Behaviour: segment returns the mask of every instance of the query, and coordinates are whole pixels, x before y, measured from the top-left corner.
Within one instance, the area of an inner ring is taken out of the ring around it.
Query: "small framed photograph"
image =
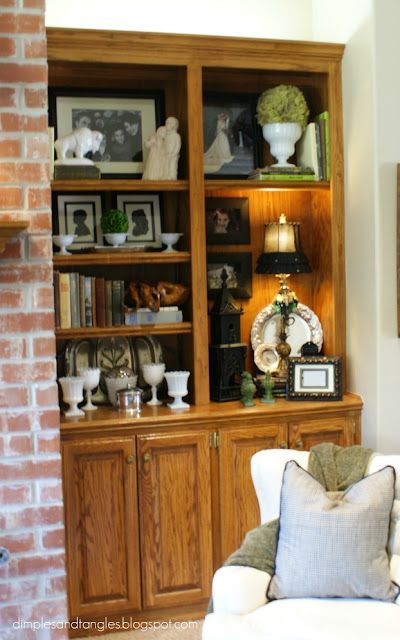
[[[305,357],[288,357],[288,379],[287,400],[342,400],[342,361],[341,357],[333,357],[315,356]]]
[[[70,133],[76,128],[85,127],[103,133],[103,138],[99,150],[90,157],[100,169],[102,175],[115,177],[120,176],[140,176],[143,172],[144,161],[147,151],[145,144],[146,140],[153,134],[160,123],[160,97],[156,95],[150,97],[130,95],[90,94],[83,92],[53,90],[50,95],[50,119],[55,128],[55,137],[58,139]]]
[[[234,178],[245,177],[259,165],[261,141],[255,118],[257,97],[251,95],[205,94],[203,105],[204,168],[204,172],[208,178]]]
[[[127,243],[138,245],[144,245],[145,247],[160,248],[162,245],[160,236],[161,232],[161,222],[160,199],[158,194],[123,193],[116,196],[116,204],[117,208],[125,212],[128,216],[129,226],[127,237]]]
[[[250,241],[249,218],[249,207],[247,198],[206,198],[206,232],[207,244],[248,244]]]
[[[226,278],[227,286],[232,295],[236,298],[250,298],[252,295],[252,264],[250,252],[224,253],[210,253],[207,254],[207,286],[209,298],[213,298],[222,286],[223,278]]]
[[[78,236],[68,249],[77,250],[93,247],[99,243],[102,243],[102,234],[100,224],[102,212],[102,194],[94,193],[73,194],[69,193],[57,193],[53,200],[53,230],[54,234],[74,234]]]

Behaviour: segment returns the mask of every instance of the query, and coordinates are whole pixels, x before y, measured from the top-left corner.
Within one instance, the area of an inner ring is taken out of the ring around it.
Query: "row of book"
[[[54,271],[55,322],[56,328],[66,329],[71,328],[116,326],[124,324],[124,304],[125,284],[123,280],[107,280],[102,277],[85,276],[76,272],[67,273]]]
[[[304,132],[301,138],[296,145],[296,159],[297,165],[288,167],[279,167],[269,166],[253,170],[249,175],[249,179],[259,180],[296,181],[329,181],[331,173],[330,130],[330,120],[328,111],[324,111],[316,116],[315,121],[308,123]]]

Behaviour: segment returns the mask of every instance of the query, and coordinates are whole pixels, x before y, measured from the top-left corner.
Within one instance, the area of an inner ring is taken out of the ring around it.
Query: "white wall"
[[[46,26],[55,26],[123,30],[236,36],[287,39],[311,40],[311,16],[312,0],[225,0],[151,0],[147,2],[139,0],[46,0]]]

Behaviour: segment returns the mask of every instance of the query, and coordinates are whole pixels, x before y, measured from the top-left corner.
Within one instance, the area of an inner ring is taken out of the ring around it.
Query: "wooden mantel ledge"
[[[2,220],[0,216],[0,254],[4,251],[6,244],[9,240],[11,238],[15,236],[22,231],[28,228],[29,224],[29,218],[20,218],[16,220]]]

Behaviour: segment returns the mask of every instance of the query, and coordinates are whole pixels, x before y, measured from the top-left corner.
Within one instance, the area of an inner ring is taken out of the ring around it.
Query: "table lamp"
[[[301,248],[300,235],[300,225],[296,222],[287,222],[285,214],[281,213],[279,221],[265,224],[264,251],[258,258],[255,273],[272,274],[279,278],[279,291],[273,303],[281,318],[279,338],[280,342],[275,346],[280,358],[275,375],[281,378],[287,378],[287,359],[290,354],[291,348],[287,341],[287,328],[295,321],[289,316],[297,306],[296,294],[288,287],[287,278],[292,274],[312,272],[308,260]]]

